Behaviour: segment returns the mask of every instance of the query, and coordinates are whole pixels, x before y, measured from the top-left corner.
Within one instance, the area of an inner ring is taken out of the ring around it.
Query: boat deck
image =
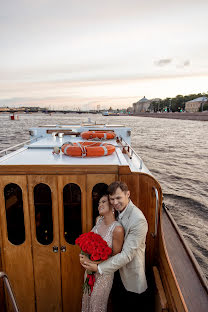
[[[204,276],[192,253],[189,249],[182,236],[177,230],[177,226],[171,216],[167,211],[163,209],[163,216],[162,225],[165,238],[165,242],[171,264],[173,268],[174,272],[180,288],[185,301],[189,312],[194,312],[198,311],[203,312],[207,312],[208,308],[208,289],[206,281]]]
[[[79,142],[84,141],[80,138],[73,138],[66,136],[64,138],[60,138],[56,137],[55,138],[49,137],[39,139],[38,141],[26,146],[15,153],[7,156],[0,160],[0,164],[7,165],[87,165],[91,164],[96,165],[110,165],[127,165],[127,162],[119,147],[116,150],[112,155],[99,157],[72,157],[65,155],[61,152],[58,154],[53,154],[53,148],[56,147],[62,148],[61,147],[64,143],[69,141],[73,143],[74,142]],[[111,140],[111,144],[117,145],[115,140]]]
[[[59,137],[58,135],[53,135],[52,131],[56,132],[56,129],[52,130],[49,135],[47,132],[49,130],[41,128],[40,130],[41,132],[35,137],[36,141],[28,144],[21,148],[16,151],[6,155],[0,158],[0,166],[8,166],[13,165],[17,166],[26,165],[45,165],[49,166],[58,165],[72,165],[76,166],[89,165],[124,166],[129,166],[132,172],[145,172],[150,174],[149,170],[145,166],[139,156],[131,149],[131,156],[130,153],[123,153],[124,148],[128,149],[129,145],[125,142],[122,144],[118,143],[116,139],[105,141],[100,141],[102,142],[112,144],[116,147],[115,152],[111,155],[104,156],[98,157],[72,157],[65,155],[61,152],[58,154],[53,154],[54,147],[59,147],[60,150],[63,144],[70,141],[71,143],[78,142],[87,141],[76,135],[63,135],[63,137]],[[121,128],[118,129],[121,131]]]

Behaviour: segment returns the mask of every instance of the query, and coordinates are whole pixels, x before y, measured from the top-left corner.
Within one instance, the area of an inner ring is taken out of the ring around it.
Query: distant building
[[[203,103],[205,104],[207,101],[208,100],[207,97],[200,97],[195,99],[194,99],[190,101],[187,101],[185,104],[185,111],[188,112],[198,112]]]
[[[133,109],[134,113],[145,112],[148,110],[151,103],[150,99],[149,101],[145,96],[137,102],[135,103],[133,103]]]
[[[0,112],[5,112],[9,110],[9,108],[7,107],[0,107]]]

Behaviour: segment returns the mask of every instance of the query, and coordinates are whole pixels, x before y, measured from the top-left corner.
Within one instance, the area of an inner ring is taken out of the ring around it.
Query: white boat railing
[[[10,147],[1,151],[0,152],[0,157],[2,157],[10,153],[10,152],[14,152],[15,151],[19,148],[24,147],[25,144],[31,143],[36,141],[41,137],[36,137],[38,138],[34,138],[30,140],[25,141],[16,145]]]
[[[143,162],[142,160],[132,147],[120,136],[119,139],[118,137],[120,143],[122,144],[123,141],[126,144],[122,146],[125,148],[126,146],[128,149],[127,153],[128,153],[130,159],[132,159],[133,155],[135,155],[138,159],[140,163],[139,169],[141,170],[143,166]]]

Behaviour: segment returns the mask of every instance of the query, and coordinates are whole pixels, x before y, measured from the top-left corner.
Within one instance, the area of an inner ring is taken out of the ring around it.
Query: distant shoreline
[[[142,113],[135,113],[131,115],[125,114],[119,114],[114,116],[135,116],[140,117],[159,118],[172,119],[189,120],[208,121],[208,111],[206,111],[202,113],[200,112],[193,113],[181,112],[174,112],[150,113],[146,112]],[[68,114],[72,114],[70,113],[77,114],[91,114],[91,112],[85,111],[81,111],[75,112],[77,111],[51,111],[44,114],[49,115],[53,115],[57,113]],[[26,114],[25,112],[21,111],[5,112],[1,112],[0,110],[0,116],[13,114],[18,115]],[[39,111],[35,112],[37,111],[32,112],[33,111],[27,113],[30,114],[43,114],[43,112]],[[115,115],[109,115],[105,117],[110,117]],[[95,114],[100,114],[100,112],[95,112],[97,113],[92,113]]]
[[[203,113],[199,112],[195,113],[178,112],[156,113],[139,113],[133,115],[135,116],[142,117],[159,118],[174,119],[189,120],[208,121],[208,111]]]

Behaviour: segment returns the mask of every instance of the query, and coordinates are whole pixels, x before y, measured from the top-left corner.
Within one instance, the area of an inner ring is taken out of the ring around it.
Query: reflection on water
[[[208,122],[184,120],[175,120],[146,118],[130,116],[115,116],[105,117],[101,115],[55,114],[51,116],[43,114],[24,114],[19,116],[19,121],[11,121],[8,115],[0,115],[0,150],[24,141],[29,139],[28,129],[31,127],[46,124],[65,124],[87,122],[89,118],[98,123],[121,124],[132,127],[132,144],[137,153],[141,156],[145,164],[162,186],[165,204],[167,205],[199,263],[204,273],[208,278],[208,247],[207,243],[208,239],[208,220],[207,216],[208,208],[208,142],[207,138],[208,128]]]

